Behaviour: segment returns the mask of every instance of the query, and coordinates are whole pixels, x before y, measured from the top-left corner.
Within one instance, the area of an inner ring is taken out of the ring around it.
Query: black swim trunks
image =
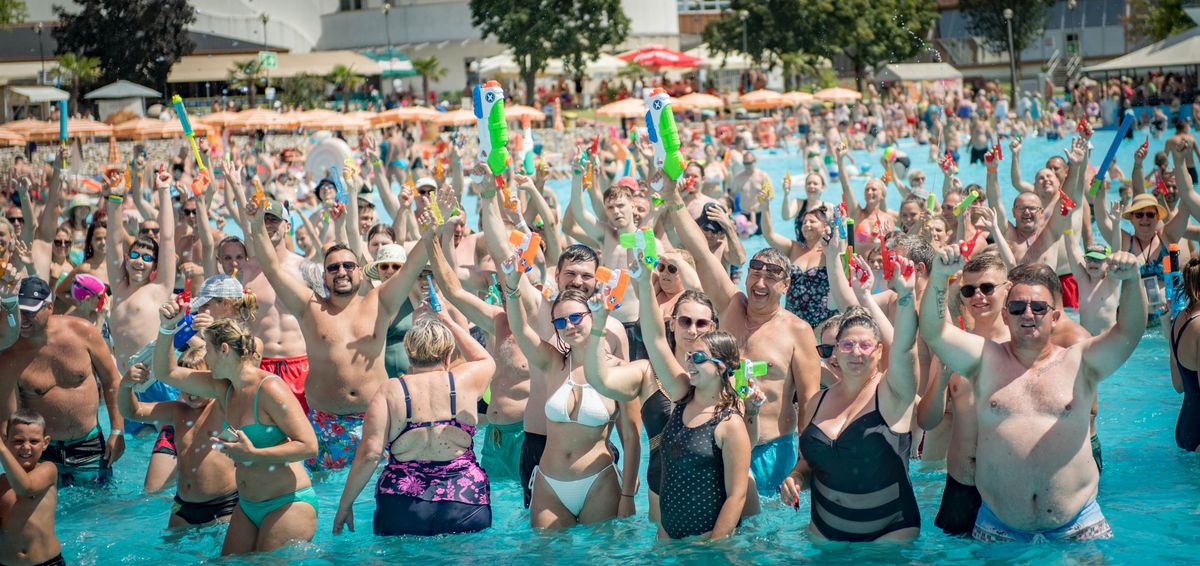
[[[215,521],[220,518],[232,515],[239,502],[239,493],[235,491],[227,495],[218,497],[207,502],[197,503],[183,501],[177,492],[174,498],[172,513],[185,520],[189,525],[204,525]]]
[[[933,524],[948,534],[956,536],[971,536],[982,501],[980,494],[976,486],[962,484],[947,473],[946,483],[940,507]]]
[[[60,488],[85,483],[106,485],[112,480],[112,471],[108,461],[104,459],[105,439],[98,424],[87,436],[81,439],[68,441],[51,441],[42,456],[42,460],[54,463],[58,467]]]
[[[631,361],[648,359],[648,353],[642,335],[640,324],[636,321],[627,323],[623,323],[628,343],[628,360]]]
[[[529,508],[531,501],[532,493],[530,482],[534,468],[539,464],[546,445],[546,435],[534,433],[526,431],[523,444],[519,467],[520,476],[525,508]]]
[[[1093,434],[1090,439],[1092,453],[1098,469],[1098,472],[1102,473],[1103,469],[1102,450],[1100,440],[1098,435]]]
[[[976,148],[972,147],[970,150],[970,159],[969,163],[973,165],[978,162],[983,162],[985,158],[986,153],[988,152],[988,148]]]

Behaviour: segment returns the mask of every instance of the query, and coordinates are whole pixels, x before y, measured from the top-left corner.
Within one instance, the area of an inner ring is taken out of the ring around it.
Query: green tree
[[[773,67],[781,55],[817,52],[818,47],[813,35],[818,28],[814,28],[810,3],[802,0],[732,0],[729,9],[718,19],[708,24],[702,32],[702,37],[711,52],[721,54],[737,52],[742,53],[759,65]]]
[[[26,8],[26,3],[22,0],[0,0],[0,25],[6,25],[20,23],[24,22],[28,15]]]
[[[447,74],[447,69],[441,66],[437,58],[432,57],[412,60],[412,65],[415,72],[422,77],[422,90],[419,99],[423,101],[427,101],[430,80],[439,80]]]
[[[1012,24],[1012,37],[1016,66],[1019,76],[1021,65],[1021,51],[1039,40],[1043,33],[1046,17],[1046,9],[1054,4],[1055,0],[960,0],[959,5],[968,32],[975,36],[983,39],[984,48],[993,53],[1007,53],[1009,48],[1007,24],[1004,14],[1004,9],[1011,9],[1013,13]]]
[[[74,53],[65,53],[57,57],[57,68],[53,70],[52,74],[70,85],[70,108],[76,110],[82,86],[96,80],[101,74],[100,62],[98,58],[78,55]]]
[[[354,72],[353,67],[339,64],[335,66],[325,78],[326,82],[332,85],[338,90],[342,91],[342,112],[348,111],[348,107],[350,92],[365,82],[365,78]]]
[[[587,62],[596,58],[606,46],[618,44],[627,36],[630,23],[621,6],[621,0],[470,0],[473,24],[486,37],[491,35],[510,47],[525,85],[527,104],[534,104],[536,74],[544,70],[550,58],[561,58],[570,75],[583,75]]]
[[[1129,13],[1130,35],[1134,38],[1150,42],[1154,42],[1162,40],[1187,30],[1195,26],[1195,22],[1185,13],[1182,7],[1182,0],[1129,0]]]
[[[258,85],[265,82],[265,71],[256,58],[250,60],[234,61],[233,66],[227,70],[227,81],[230,87],[237,89],[246,88],[248,97],[248,106],[253,108],[256,104],[256,98]]]
[[[285,106],[300,106],[306,110],[320,107],[325,95],[326,83],[324,77],[310,73],[303,73],[294,76],[278,79],[277,83],[279,88],[279,99]]]
[[[57,42],[57,54],[75,53],[99,58],[102,70],[101,81],[108,82],[123,79],[154,86],[163,91],[167,90],[166,80],[171,67],[179,58],[192,52],[195,47],[187,31],[187,26],[195,21],[195,10],[187,0],[76,0],[73,4],[79,7],[79,12],[70,12],[62,6],[54,6],[54,12],[60,23],[51,33]]]

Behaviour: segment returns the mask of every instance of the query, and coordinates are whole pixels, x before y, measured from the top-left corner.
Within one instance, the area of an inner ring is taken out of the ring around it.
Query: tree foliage
[[[441,66],[439,60],[435,57],[431,57],[412,60],[413,69],[418,75],[422,77],[422,90],[418,98],[426,101],[429,94],[429,84],[430,80],[439,80],[447,74],[447,69]]]
[[[628,33],[630,23],[621,6],[621,0],[470,0],[473,23],[486,36],[493,36],[510,47],[526,87],[526,103],[533,104],[535,78],[551,58],[562,58],[566,68],[576,75],[582,75],[588,61],[595,59],[606,46],[614,45],[623,41]]]
[[[985,49],[994,53],[1006,53],[1008,49],[1008,38],[1007,23],[1003,13],[1006,8],[1013,10],[1012,27],[1012,38],[1015,57],[1019,67],[1021,51],[1039,39],[1044,31],[1046,16],[1046,9],[1054,4],[1054,0],[960,0],[959,5],[968,32],[982,39]]]
[[[20,23],[24,22],[28,15],[26,4],[23,0],[0,0],[0,25],[6,25]]]
[[[742,51],[757,62],[771,66],[784,62],[783,56],[789,57],[789,68],[797,57],[811,61],[811,56],[832,57],[843,54],[853,64],[859,88],[866,71],[882,63],[910,61],[928,48],[923,37],[936,18],[935,5],[927,0],[732,0],[728,11],[720,18],[707,26],[703,35],[710,48],[720,52]],[[743,13],[746,34],[743,39]]]
[[[302,73],[291,77],[279,78],[277,82],[279,89],[278,99],[286,106],[299,106],[306,110],[320,107],[325,97],[326,82],[323,76],[311,73]]]
[[[57,56],[57,67],[51,73],[70,86],[70,107],[76,110],[82,86],[99,78],[101,73],[100,62],[98,58],[78,55],[74,53],[66,53]]]
[[[1130,35],[1135,38],[1150,42],[1154,42],[1162,40],[1187,30],[1195,26],[1195,22],[1185,13],[1182,7],[1182,0],[1129,0],[1130,8]]]
[[[76,53],[99,58],[103,71],[100,80],[107,82],[123,79],[155,86],[162,90],[166,89],[166,79],[171,67],[179,58],[190,53],[195,47],[187,32],[187,26],[195,20],[195,10],[187,0],[74,0],[80,9],[76,12],[69,12],[61,6],[54,6],[54,12],[61,22],[52,32],[58,46],[57,54]]]
[[[249,59],[251,60],[234,61],[232,66],[227,71],[227,81],[230,87],[237,89],[247,88],[248,106],[253,108],[256,104],[257,87],[265,82],[265,71],[257,59]]]
[[[352,91],[360,86],[365,82],[365,78],[354,71],[353,66],[349,66],[337,64],[325,78],[326,82],[342,92],[342,111],[346,113],[349,109],[349,98]]]

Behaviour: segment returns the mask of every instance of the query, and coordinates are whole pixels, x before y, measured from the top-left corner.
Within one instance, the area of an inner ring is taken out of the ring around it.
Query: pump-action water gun
[[[656,240],[653,231],[648,229],[619,235],[619,243],[622,248],[642,251],[644,263],[650,268],[655,268],[658,263],[657,249]]]
[[[953,212],[954,216],[961,216],[964,210],[968,209],[980,196],[978,191],[973,190],[970,194],[954,207]]]
[[[847,236],[845,240],[847,248],[846,254],[843,256],[843,260],[848,278],[850,277],[850,266],[849,259],[855,255],[854,239],[855,235],[855,221],[851,218],[847,217],[845,220],[845,231]]]
[[[209,173],[202,159],[193,129],[187,116],[181,96],[177,95],[172,95],[172,102],[177,116],[193,151],[193,154],[200,172],[200,174],[193,183],[192,188],[193,192],[197,195],[201,194],[211,180],[211,173]]]
[[[677,128],[671,107],[670,96],[664,89],[655,88],[645,100],[647,110],[646,117],[646,123],[648,136],[654,147],[655,166],[660,169],[673,180],[678,180],[682,176],[684,168],[684,158],[679,148],[681,147]]]
[[[1182,273],[1178,270],[1179,252],[1179,247],[1177,243],[1168,244],[1168,255],[1163,258],[1163,274],[1167,304],[1172,317],[1178,315],[1186,306],[1178,295],[1182,287]]]
[[[519,268],[524,272],[528,272],[533,268],[541,243],[541,236],[537,233],[532,231],[527,233],[519,230],[513,230],[510,234],[509,241],[515,247],[515,251],[519,257]]]
[[[750,378],[759,378],[767,375],[768,371],[768,363],[764,361],[752,361],[748,359],[743,359],[734,374],[736,395],[742,399],[746,399],[750,392],[749,382]]]
[[[1088,193],[1089,197],[1093,197],[1101,187],[1110,168],[1120,144],[1129,130],[1132,126],[1134,121],[1134,115],[1131,110],[1125,113],[1116,135],[1113,140],[1102,162],[1101,166],[1094,179]]]
[[[426,280],[428,287],[428,298],[430,306],[435,313],[439,313],[442,311],[442,307],[438,298],[431,274],[426,274]]]
[[[65,149],[67,146],[68,132],[68,116],[67,112],[68,108],[68,104],[66,100],[60,100],[59,105],[60,122],[59,135],[60,143],[61,147]],[[67,167],[67,162],[64,154],[62,169],[65,171]]]
[[[478,161],[486,163],[490,172],[495,178],[497,187],[504,192],[505,207],[515,210],[515,204],[512,200],[503,179],[502,173],[507,169],[509,161],[507,125],[504,115],[504,92],[500,84],[493,80],[476,86],[474,90],[474,113],[477,120],[477,131],[479,147]]]
[[[619,269],[612,269],[603,266],[596,268],[596,279],[601,283],[608,284],[604,293],[605,307],[611,311],[620,308],[625,293],[629,286],[630,276],[625,270]]]

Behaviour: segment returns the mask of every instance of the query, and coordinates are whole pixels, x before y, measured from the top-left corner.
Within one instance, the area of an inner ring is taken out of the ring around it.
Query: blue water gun
[[[438,313],[442,312],[442,307],[438,298],[437,295],[432,278],[432,275],[426,274],[426,279],[428,286],[428,296],[430,305],[434,312]]]

